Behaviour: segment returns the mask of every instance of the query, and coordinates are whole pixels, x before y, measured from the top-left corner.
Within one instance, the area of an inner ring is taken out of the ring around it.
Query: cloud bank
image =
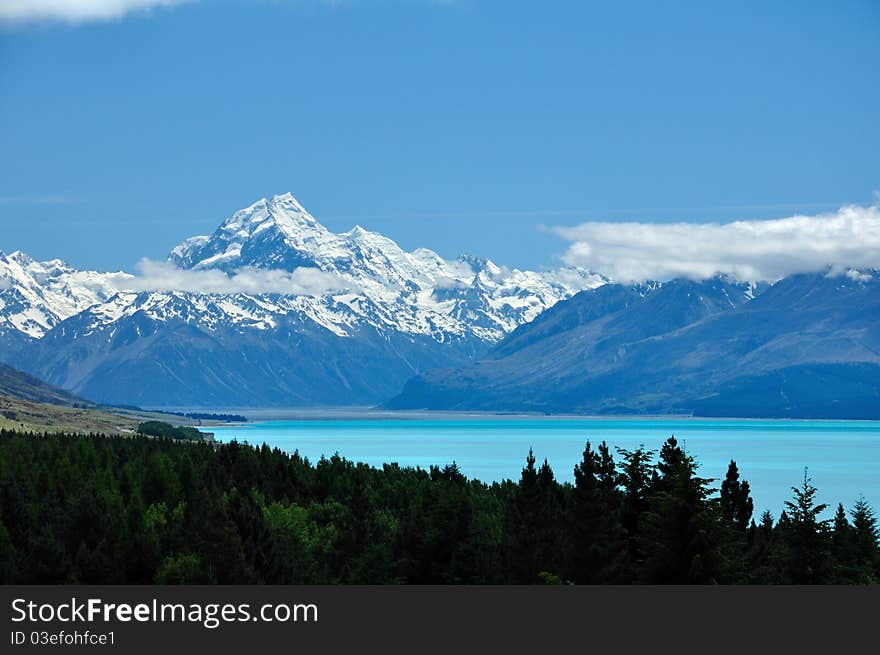
[[[73,24],[91,21],[111,20],[118,19],[129,13],[161,7],[169,7],[182,4],[191,0],[1,0],[0,5],[0,22],[13,23],[48,22],[64,22]]]
[[[835,212],[811,216],[798,215],[782,219],[742,221],[727,223],[678,223],[672,224],[587,222],[574,227],[556,227],[551,230],[572,243],[562,258],[567,264],[587,267],[621,282],[664,280],[680,277],[700,280],[723,274],[745,281],[775,281],[791,274],[830,270],[842,272],[849,268],[880,268],[880,206],[846,206]]]
[[[138,265],[139,275],[117,282],[120,291],[170,292],[175,291],[209,294],[226,294],[241,293],[256,294],[275,293],[279,294],[316,296],[352,290],[355,285],[341,276],[314,268],[299,268],[292,271],[246,268],[239,269],[230,275],[218,270],[202,270],[194,271],[181,269],[168,262],[160,262],[144,259]]]
[[[464,289],[468,287],[467,284],[459,280],[450,277],[440,276],[434,282],[434,288],[440,290]]]

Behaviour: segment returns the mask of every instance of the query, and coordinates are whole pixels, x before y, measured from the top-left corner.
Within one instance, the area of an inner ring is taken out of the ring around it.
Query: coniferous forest
[[[378,469],[334,457],[311,463],[295,454],[234,443],[223,445],[141,437],[30,435],[0,431],[0,579],[4,583],[97,583],[120,584],[232,583],[553,584],[876,584],[880,579],[877,519],[866,501],[827,513],[805,471],[780,516],[755,515],[749,485],[732,461],[724,481],[701,478],[696,461],[671,437],[658,450],[611,451],[605,443],[586,446],[572,483],[559,484],[550,466],[528,454],[519,480],[488,484],[465,478],[454,464],[425,471],[390,464]]]

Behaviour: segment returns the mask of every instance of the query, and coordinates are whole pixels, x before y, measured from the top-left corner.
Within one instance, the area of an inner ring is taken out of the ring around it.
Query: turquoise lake
[[[205,429],[214,432],[219,441],[237,440],[255,445],[266,444],[316,460],[337,453],[350,460],[379,466],[387,462],[422,468],[456,462],[465,475],[487,481],[518,478],[530,446],[540,462],[546,457],[560,481],[570,481],[587,439],[596,444],[604,440],[613,448],[633,449],[642,444],[655,451],[669,435],[674,435],[700,463],[701,476],[723,479],[730,459],[736,459],[742,476],[751,484],[756,516],[766,508],[777,516],[791,495],[790,486],[801,483],[805,466],[819,491],[819,501],[834,505],[842,501],[848,510],[861,493],[880,511],[880,422],[858,421],[834,421],[544,418],[447,418],[311,420],[268,421]]]

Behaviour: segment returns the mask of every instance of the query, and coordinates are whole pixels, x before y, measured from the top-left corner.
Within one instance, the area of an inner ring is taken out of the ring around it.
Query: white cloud
[[[0,22],[13,23],[46,22],[64,22],[73,24],[91,21],[111,20],[118,19],[129,13],[148,10],[159,7],[169,7],[191,1],[192,0],[0,0]]]
[[[434,282],[434,288],[442,290],[457,289],[463,289],[468,287],[468,284],[460,280],[445,276],[439,276]]]
[[[846,277],[854,281],[859,282],[867,282],[873,279],[872,275],[855,269],[851,269],[846,271]]]
[[[218,270],[204,270],[194,271],[177,268],[173,264],[145,259],[138,264],[139,275],[117,282],[121,291],[182,291],[195,293],[214,294],[247,293],[252,294],[275,293],[281,294],[317,296],[355,289],[354,281],[344,279],[339,275],[312,268],[299,268],[291,272],[280,270],[259,269],[247,267],[237,270],[230,275]]]
[[[576,270],[569,268],[559,268],[543,273],[549,281],[567,288],[579,290],[593,288],[602,282],[602,278],[595,275],[587,275],[583,270]]]
[[[155,8],[168,7],[196,1],[198,0],[0,0],[0,24],[19,24],[45,22],[59,22],[71,24],[79,24],[89,22],[115,20],[131,13],[147,11]],[[318,5],[332,9],[336,9],[355,4],[360,4],[363,0],[291,0],[294,4],[307,5]],[[458,0],[418,0],[423,3],[444,7],[452,7],[458,5]],[[249,4],[242,1],[243,6]],[[397,0],[407,2],[411,0]]]
[[[724,273],[741,280],[774,281],[791,274],[829,270],[841,272],[848,268],[880,268],[880,206],[846,206],[835,212],[811,216],[799,215],[781,219],[742,221],[727,223],[680,223],[672,224],[587,222],[578,226],[552,228],[555,233],[572,242],[563,258],[566,263],[586,267],[622,282],[681,277],[703,279]]]

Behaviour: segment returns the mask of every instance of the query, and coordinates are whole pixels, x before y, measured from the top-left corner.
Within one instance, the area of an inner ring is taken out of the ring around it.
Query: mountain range
[[[603,277],[575,267],[543,272],[502,268],[487,260],[465,255],[449,262],[425,247],[407,253],[392,240],[359,227],[338,235],[326,229],[289,194],[263,199],[226,219],[212,235],[189,238],[172,250],[166,263],[143,275],[78,271],[59,261],[39,263],[20,253],[0,256],[0,358],[47,381],[101,403],[165,406],[238,406],[376,404],[398,392],[408,378],[430,368],[464,365],[481,355],[511,331],[564,298],[607,282]]]
[[[411,380],[387,406],[398,409],[496,410],[607,414],[690,414],[714,416],[836,418],[880,418],[880,271],[853,271],[793,275],[770,285],[743,284],[723,278],[633,285],[610,284],[583,292],[551,308],[529,324],[521,326],[476,363],[452,369],[427,371]]]
[[[231,215],[210,235],[187,238],[161,262],[143,261],[140,273],[80,271],[59,260],[37,262],[22,253],[0,254],[0,360],[89,401],[112,405],[236,407],[378,405],[392,408],[600,414],[689,414],[719,416],[880,418],[880,271],[841,269],[789,276],[773,283],[748,283],[722,277],[620,284],[584,269],[567,267],[541,272],[509,269],[468,254],[449,261],[428,248],[406,251],[389,238],[358,226],[339,234],[324,228],[290,193],[261,200]]]

